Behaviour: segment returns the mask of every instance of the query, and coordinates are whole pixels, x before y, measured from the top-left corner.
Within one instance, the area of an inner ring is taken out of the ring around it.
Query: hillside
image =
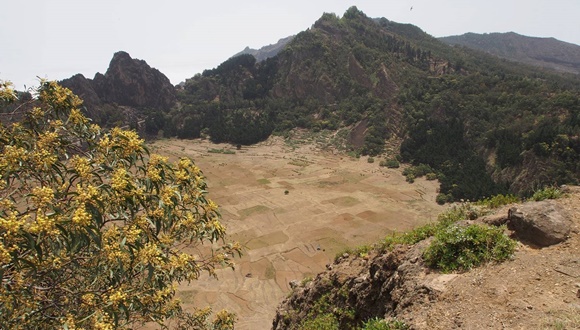
[[[431,237],[412,246],[398,245],[390,251],[345,254],[327,267],[326,271],[309,280],[294,283],[293,291],[280,305],[273,323],[273,329],[294,329],[303,328],[345,329],[359,326],[368,320],[385,319],[391,321],[395,329],[574,329],[580,328],[580,249],[580,212],[577,207],[580,200],[580,188],[571,186],[566,197],[553,201],[533,202],[511,205],[501,208],[494,213],[463,224],[507,222],[512,236],[520,239],[524,232],[514,228],[508,209],[528,210],[525,216],[531,219],[536,211],[544,221],[558,213],[560,224],[569,221],[570,231],[563,243],[542,247],[529,243],[519,242],[512,259],[501,263],[492,263],[463,272],[444,273],[426,266],[424,251],[432,241]],[[552,223],[554,230],[558,225]]]
[[[281,134],[297,127],[316,131],[348,128],[351,132],[347,139],[352,150],[361,154],[378,155],[385,151],[385,140],[393,137],[401,141],[399,158],[414,165],[427,164],[441,182],[441,200],[475,199],[498,193],[510,192],[526,195],[539,186],[550,184],[577,183],[580,176],[578,164],[580,148],[580,103],[579,98],[580,78],[541,72],[532,67],[516,64],[464,48],[451,47],[412,25],[393,22],[386,19],[371,19],[353,6],[341,17],[326,13],[309,29],[298,34],[275,56],[260,62],[248,53],[232,58],[217,67],[187,80],[178,96],[181,106],[164,117],[165,125],[160,128],[164,135],[185,138],[208,136],[214,141],[238,144],[251,144],[265,139],[272,134]],[[390,159],[398,155],[386,154]]]
[[[457,36],[451,36],[439,38],[442,41],[451,45],[458,45],[483,51],[493,55],[513,61],[555,70],[561,72],[566,72],[576,74],[580,74],[580,46],[562,41],[552,38],[543,38],[523,36],[513,32],[507,33],[496,33],[484,34],[468,33]]]

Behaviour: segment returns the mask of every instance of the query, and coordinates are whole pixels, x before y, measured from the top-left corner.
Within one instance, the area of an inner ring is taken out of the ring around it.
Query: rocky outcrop
[[[413,305],[427,304],[444,290],[444,283],[454,277],[447,274],[432,273],[421,263],[421,253],[430,241],[425,241],[413,246],[399,246],[391,252],[366,256],[351,256],[346,254],[327,267],[327,271],[318,275],[312,281],[294,286],[292,294],[280,304],[273,322],[273,329],[297,329],[313,310],[313,306],[327,303],[340,323],[340,329],[348,329],[374,317],[394,316]]]
[[[97,73],[92,80],[85,77],[80,73],[59,83],[65,87],[69,88],[83,100],[87,115],[101,125],[133,125],[142,115],[142,110],[149,109],[168,111],[176,104],[176,90],[167,77],[156,69],[149,66],[145,61],[131,58],[129,54],[123,51],[115,53],[105,74]]]
[[[116,103],[120,105],[142,108],[151,108],[168,110],[175,104],[176,100],[175,89],[167,77],[158,70],[149,66],[145,61],[131,58],[129,54],[121,51],[114,54],[108,69],[104,75],[95,75],[95,88],[103,101],[110,103]]]
[[[508,227],[515,232],[519,239],[541,247],[557,244],[567,239],[571,229],[572,221],[566,210],[552,200],[530,203],[526,203],[520,206],[511,208],[508,214]]]

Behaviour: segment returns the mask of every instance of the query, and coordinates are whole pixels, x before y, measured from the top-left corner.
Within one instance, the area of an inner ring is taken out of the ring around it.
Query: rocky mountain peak
[[[120,105],[136,107],[159,108],[165,110],[169,110],[175,103],[176,99],[174,86],[170,82],[168,78],[158,70],[149,66],[145,61],[131,58],[129,54],[122,51],[115,53],[111,61],[108,69],[104,75],[104,79],[95,77],[97,83],[96,89],[103,100],[116,103]]]

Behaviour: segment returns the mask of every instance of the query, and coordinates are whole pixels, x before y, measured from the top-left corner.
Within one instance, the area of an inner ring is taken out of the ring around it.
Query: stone
[[[518,207],[511,208],[508,213],[508,228],[516,233],[517,237],[524,241],[540,247],[544,247],[560,243],[566,240],[569,236],[572,225],[572,221],[569,215],[564,208],[551,199],[545,201],[526,203]]]

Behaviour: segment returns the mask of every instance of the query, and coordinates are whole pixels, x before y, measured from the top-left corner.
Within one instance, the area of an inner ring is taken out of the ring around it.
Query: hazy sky
[[[96,72],[105,73],[114,52],[125,50],[134,58],[142,59],[168,76],[172,83],[176,84],[206,69],[211,69],[247,46],[255,48],[274,43],[279,39],[307,29],[325,12],[337,13],[340,17],[350,6],[355,5],[370,17],[383,17],[396,22],[414,24],[435,37],[462,34],[468,32],[484,33],[512,31],[529,36],[551,37],[580,45],[580,0],[383,0],[379,1],[307,0],[276,1],[268,0],[223,1],[133,0],[2,0],[0,15],[0,79],[12,81],[18,89],[37,84],[37,76],[58,80],[80,73],[91,79]]]

